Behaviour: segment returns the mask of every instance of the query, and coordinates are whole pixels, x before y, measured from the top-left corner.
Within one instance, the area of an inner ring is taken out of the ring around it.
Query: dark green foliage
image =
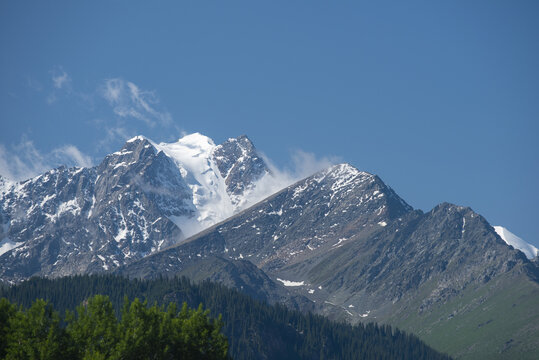
[[[16,308],[5,298],[0,298],[0,358],[4,358],[6,354],[7,346],[7,337],[10,332],[10,327],[9,320],[13,318],[16,312]]]
[[[222,359],[226,358],[228,346],[226,339],[220,332],[222,325],[220,318],[216,321],[209,321],[209,311],[204,311],[201,304],[197,310],[188,308],[185,302],[181,310],[177,312],[175,304],[170,303],[166,311],[155,304],[148,308],[147,303],[142,303],[137,299],[130,305],[126,298],[122,312],[122,319],[118,327],[119,341],[113,359],[202,359]]]
[[[414,336],[390,327],[371,324],[352,326],[348,324],[332,322],[322,316],[292,311],[281,305],[269,306],[240,293],[217,284],[206,282],[195,284],[184,278],[147,280],[129,279],[111,275],[91,276],[86,275],[51,280],[36,278],[19,285],[0,291],[0,295],[24,306],[29,306],[34,298],[45,298],[61,311],[74,309],[78,304],[96,294],[109,295],[114,310],[108,308],[100,317],[106,320],[112,311],[123,316],[119,324],[117,349],[129,353],[132,359],[145,358],[155,349],[166,349],[158,340],[165,332],[177,343],[205,349],[210,353],[223,354],[226,349],[222,342],[212,340],[219,339],[218,326],[209,326],[205,318],[222,314],[223,332],[229,339],[229,354],[235,359],[442,359],[448,359],[427,346]],[[187,302],[179,313],[178,320],[189,316],[188,327],[177,332],[169,330],[176,320],[171,317],[176,311],[174,305],[165,310],[158,305]],[[202,302],[210,312],[203,312],[201,306],[196,310],[189,310],[187,306],[195,308]],[[136,300],[128,306],[124,296],[130,299],[141,298],[146,302]],[[180,348],[184,354],[191,354],[191,348]],[[165,317],[159,320],[158,313]],[[105,326],[99,331],[107,331]],[[148,307],[148,303],[155,305]]]
[[[7,359],[99,359],[116,360],[127,359],[131,360],[142,359],[203,359],[214,360],[227,358],[227,340],[220,332],[222,325],[220,320],[214,321],[209,318],[209,311],[203,311],[201,304],[197,310],[188,308],[186,303],[178,313],[175,304],[171,304],[166,311],[156,305],[150,307],[136,299],[130,305],[127,297],[123,308],[121,320],[118,322],[109,298],[103,295],[94,295],[77,308],[76,314],[68,311],[65,318],[66,326],[62,328],[59,314],[53,310],[51,305],[41,299],[36,300],[28,310],[17,309],[4,298],[0,299],[1,338],[0,357]]]
[[[67,326],[67,330],[73,340],[75,347],[78,351],[78,358],[102,358],[109,359],[113,353],[115,345],[118,341],[118,326],[116,317],[111,303],[107,296],[101,295],[95,295],[86,302],[77,307],[77,315],[68,312],[66,316]]]
[[[60,318],[57,312],[54,311],[51,305],[42,300],[36,300],[29,309],[25,311],[11,307],[3,325],[2,343],[4,348],[3,356],[7,359],[56,359],[69,358],[69,346],[65,330],[60,325]],[[2,299],[2,307],[9,308],[10,306],[5,299]]]

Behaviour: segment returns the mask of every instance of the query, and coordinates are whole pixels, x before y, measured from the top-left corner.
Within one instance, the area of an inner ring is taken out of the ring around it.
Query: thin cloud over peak
[[[300,180],[312,175],[317,172],[328,168],[342,161],[339,157],[324,157],[318,158],[315,154],[301,150],[294,150],[291,154],[289,166],[279,167],[269,158],[263,152],[257,151],[264,160],[270,171],[268,175],[263,177],[245,200],[246,206],[250,206],[275,193],[291,185]]]
[[[37,150],[32,140],[23,136],[21,142],[8,148],[0,143],[0,175],[12,181],[17,181],[27,179],[35,176],[60,165],[87,167],[93,166],[92,158],[82,152],[75,146],[71,144],[65,145],[54,149],[48,153],[43,153]]]
[[[169,112],[158,109],[160,102],[154,91],[147,91],[140,89],[137,85],[132,82],[118,78],[106,79],[100,90],[101,95],[109,104],[113,108],[113,112],[120,118],[132,118],[144,122],[147,126],[152,127],[158,125],[167,127],[172,125],[172,118]]]
[[[54,149],[52,153],[57,160],[65,160],[61,162],[64,162],[68,164],[73,164],[77,166],[84,167],[89,167],[93,166],[93,162],[91,157],[81,152],[76,146],[70,144]]]

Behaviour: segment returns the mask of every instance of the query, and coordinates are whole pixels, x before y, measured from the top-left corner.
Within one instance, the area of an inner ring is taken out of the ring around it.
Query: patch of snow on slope
[[[285,280],[278,278],[276,279],[281,282],[284,286],[291,287],[303,286],[304,285],[304,281],[298,282],[293,281]]]
[[[512,233],[507,229],[501,226],[494,226],[496,233],[508,244],[521,251],[525,254],[528,259],[532,259],[539,255],[539,249],[520,238]]]
[[[61,215],[70,211],[73,216],[77,216],[81,214],[81,209],[76,199],[73,199],[66,202],[59,204],[56,214],[50,215],[52,214],[45,214],[52,222],[56,222]]]
[[[19,243],[14,242],[8,238],[3,239],[5,240],[0,241],[0,255],[1,255],[23,244],[23,242],[17,242]]]

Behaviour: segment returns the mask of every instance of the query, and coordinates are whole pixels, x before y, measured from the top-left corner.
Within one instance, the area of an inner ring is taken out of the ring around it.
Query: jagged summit
[[[235,139],[231,138],[213,150],[213,158],[220,171],[224,178],[228,193],[229,193],[234,204],[241,205],[242,201],[241,195],[253,191],[255,181],[265,176],[270,174],[270,170],[256,151],[254,146],[247,136],[243,135]]]
[[[148,139],[144,136],[142,135],[138,135],[136,136],[135,136],[127,140],[126,143],[129,143],[139,141],[143,141]]]

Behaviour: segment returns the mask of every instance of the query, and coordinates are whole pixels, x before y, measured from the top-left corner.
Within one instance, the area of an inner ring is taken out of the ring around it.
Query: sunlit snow
[[[298,282],[293,281],[285,280],[278,278],[276,279],[281,282],[284,286],[291,287],[303,286],[304,285],[304,281]]]
[[[14,242],[8,238],[3,239],[5,240],[0,241],[0,255],[1,255],[23,244],[22,242]]]
[[[180,170],[182,176],[193,193],[193,202],[198,212],[194,218],[172,218],[181,228],[187,237],[233,214],[235,209],[227,192],[225,182],[212,158],[213,152],[216,146],[211,139],[198,133],[185,136],[174,143],[167,143],[153,144],[157,150],[162,151],[175,161]]]
[[[508,244],[521,251],[525,254],[528,259],[532,259],[538,256],[539,252],[538,248],[528,243],[519,237],[510,232],[509,230],[501,226],[494,226],[496,233]]]

